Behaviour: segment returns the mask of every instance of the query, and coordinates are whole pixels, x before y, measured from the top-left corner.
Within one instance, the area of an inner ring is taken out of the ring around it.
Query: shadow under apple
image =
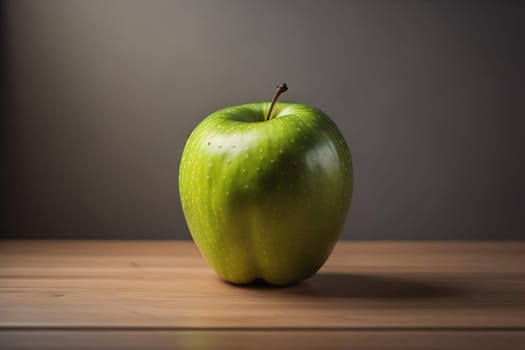
[[[300,283],[288,286],[282,287],[271,286],[263,281],[256,281],[250,284],[236,287],[252,290],[267,290],[272,293],[298,296],[324,298],[358,298],[381,299],[415,299],[444,298],[458,296],[463,294],[461,290],[454,286],[403,276],[395,276],[355,274],[328,272],[320,272],[310,278]]]

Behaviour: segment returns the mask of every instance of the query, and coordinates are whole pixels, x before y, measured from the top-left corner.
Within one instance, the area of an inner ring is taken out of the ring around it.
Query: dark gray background
[[[188,133],[205,115],[225,106],[270,99],[276,82],[286,81],[291,89],[282,99],[315,105],[334,118],[351,147],[355,170],[355,192],[343,239],[524,239],[525,221],[524,109],[525,25],[524,2],[388,1],[63,1],[3,1],[2,14],[1,212],[3,237],[36,238],[189,239],[179,203],[177,183],[179,157]]]

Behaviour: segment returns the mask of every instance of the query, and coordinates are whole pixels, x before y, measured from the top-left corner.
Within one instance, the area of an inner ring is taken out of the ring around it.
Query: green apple
[[[253,103],[222,109],[208,116],[193,130],[186,143],[182,156],[179,175],[179,188],[183,212],[192,237],[201,253],[222,279],[237,284],[243,284],[262,279],[271,285],[287,285],[309,277],[319,270],[329,256],[343,227],[352,194],[352,166],[350,152],[342,134],[332,120],[320,110],[303,104],[276,103],[279,94],[287,89],[285,84],[278,86],[272,102]]]

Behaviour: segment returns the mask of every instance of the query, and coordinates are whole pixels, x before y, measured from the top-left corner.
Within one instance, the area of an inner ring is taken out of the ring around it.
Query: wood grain
[[[285,288],[271,288],[264,285],[239,287],[220,281],[207,265],[191,242],[162,242],[140,241],[129,242],[71,241],[0,241],[0,327],[35,329],[39,327],[65,328],[70,327],[167,327],[171,329],[268,328],[310,328],[321,329],[399,328],[414,329],[437,328],[458,328],[525,329],[525,244],[516,242],[442,243],[340,242],[326,265],[317,275],[298,285]]]
[[[117,350],[144,349],[155,350],[160,349],[245,350],[268,349],[306,350],[315,349],[331,350],[335,349],[370,350],[380,350],[391,349],[406,350],[417,349],[508,350],[523,349],[525,338],[525,332],[446,332],[380,331],[376,332],[358,331],[309,331],[280,332],[276,331],[132,331],[77,331],[65,330],[61,331],[0,331],[0,343],[5,349],[16,350],[41,349],[48,350],[67,350],[110,349]]]

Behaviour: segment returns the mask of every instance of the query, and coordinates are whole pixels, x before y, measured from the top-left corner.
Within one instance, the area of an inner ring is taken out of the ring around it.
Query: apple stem
[[[267,115],[266,120],[267,121],[271,119],[272,119],[271,113],[277,100],[282,93],[287,91],[288,89],[287,84],[285,83],[283,83],[278,85],[277,84],[274,96],[271,102],[270,108]]]

